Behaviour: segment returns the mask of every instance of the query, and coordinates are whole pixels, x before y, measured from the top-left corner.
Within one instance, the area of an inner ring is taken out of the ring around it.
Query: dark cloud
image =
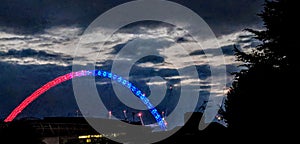
[[[15,49],[11,49],[6,52],[1,52],[0,50],[0,58],[21,58],[32,57],[41,60],[47,60],[64,61],[69,62],[73,59],[72,58],[71,56],[66,56],[62,54],[58,53],[51,53],[44,51],[40,50],[40,51],[28,48],[28,49],[17,50]]]
[[[184,37],[180,37],[176,39],[176,42],[179,43],[190,42],[190,40],[189,40]]]
[[[194,56],[195,55],[205,55],[205,52],[202,50],[197,50],[192,52],[188,55]]]
[[[125,46],[126,46],[128,42],[124,43],[118,44],[112,47],[113,51],[112,50],[111,54],[118,54],[121,49]]]
[[[221,0],[223,1],[217,0],[192,0],[186,1],[174,0],[181,4],[186,6],[194,11],[204,19],[208,23],[215,33],[220,34],[224,34],[229,33],[243,29],[248,27],[257,26],[261,26],[261,20],[256,14],[260,12],[262,9],[263,0]]]
[[[155,64],[158,63],[163,63],[164,62],[164,58],[162,57],[157,56],[153,56],[149,55],[151,56],[147,56],[137,61],[137,63],[143,63],[150,62]]]
[[[234,55],[234,45],[225,45],[227,46],[222,46],[221,49],[224,55]]]
[[[0,24],[5,26],[12,27],[17,30],[20,30],[20,32],[31,33],[39,32],[45,28],[58,25],[62,25],[66,26],[71,25],[80,25],[84,26],[88,24],[93,20],[99,15],[110,8],[119,4],[123,1],[91,0],[87,1],[77,0],[71,0],[73,1],[65,0],[30,0],[26,1],[12,0],[5,0],[1,1],[0,10]]]
[[[8,38],[0,38],[0,42],[3,41],[11,41],[19,40],[23,41],[30,40],[33,38],[27,37],[12,37]]]
[[[227,55],[234,55],[234,46],[232,43],[231,45],[221,46],[222,54],[226,56]],[[196,55],[205,55],[205,52],[202,50],[197,50],[190,53],[191,56]],[[218,53],[219,49],[218,48],[216,49],[208,49],[206,52],[210,54],[213,54]]]
[[[102,13],[113,7],[128,1],[129,0],[91,0],[87,1],[77,0],[42,0],[44,1],[36,0],[23,1],[15,0],[2,0],[0,7],[0,25],[7,27],[12,27],[12,29],[4,29],[14,32],[25,32],[30,33],[39,32],[48,27],[60,25],[68,26],[71,25],[77,25],[85,27]],[[229,33],[247,27],[260,25],[261,21],[256,15],[262,8],[263,0],[225,0],[221,1],[217,0],[190,0],[186,1],[176,0],[172,0],[191,9],[197,13],[211,26],[215,33],[220,34]]]
[[[119,53],[121,49],[127,45],[128,46],[127,44],[131,44],[132,48],[133,49],[126,49],[127,52],[131,52],[134,53],[135,51],[135,49],[139,49],[141,47],[153,48],[160,49],[167,47],[168,47],[174,44],[174,43],[168,40],[160,38],[147,38],[149,39],[141,38],[133,38],[125,42],[117,44],[111,48],[114,50],[109,54],[115,54]],[[158,50],[154,51],[158,53]]]

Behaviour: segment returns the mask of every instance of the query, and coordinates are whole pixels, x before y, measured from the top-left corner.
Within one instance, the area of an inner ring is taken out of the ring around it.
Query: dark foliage
[[[289,14],[288,6],[291,5],[285,0],[280,0],[276,1],[265,1],[264,10],[259,15],[264,22],[265,30],[259,30],[247,29],[247,31],[254,33],[256,39],[262,41],[262,44],[253,49],[252,53],[245,53],[236,49],[236,56],[238,60],[244,62],[245,69],[235,74],[235,80],[227,96],[225,118],[227,121],[230,132],[234,132],[237,136],[242,136],[245,141],[250,140],[257,141],[261,138],[266,139],[273,139],[282,138],[282,132],[292,132],[288,130],[294,117],[295,116],[290,114],[294,106],[293,102],[295,87],[292,80],[296,80],[295,63],[296,56],[295,51],[295,46],[292,46],[291,37],[287,32],[290,28],[285,26],[290,22],[287,18]]]

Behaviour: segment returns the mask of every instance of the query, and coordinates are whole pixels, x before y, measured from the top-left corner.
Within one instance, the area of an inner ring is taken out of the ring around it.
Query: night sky
[[[115,6],[127,2],[124,0],[44,0],[2,0],[0,6],[0,119],[4,119],[17,105],[34,91],[44,84],[58,76],[65,74],[72,71],[72,63],[74,51],[80,37],[88,25],[96,18],[104,12]],[[252,38],[250,34],[242,30],[248,28],[261,28],[262,22],[256,14],[260,12],[262,8],[263,0],[187,0],[182,1],[176,0],[174,1],[191,9],[204,19],[211,28],[217,37],[225,57],[226,70],[228,76],[226,79],[228,88],[233,80],[230,73],[238,70],[237,66],[238,64],[233,55],[233,45],[235,44],[241,48],[247,50],[259,43]],[[100,58],[97,59],[96,67],[100,69],[110,70],[112,64],[113,58],[120,50],[124,46],[133,40],[137,40],[139,45],[149,45],[150,49],[156,47],[156,44],[168,48],[172,48],[174,42],[188,44],[193,40],[183,31],[179,29],[175,29],[172,25],[156,22],[139,22],[128,26],[121,29],[114,34],[111,41],[105,43],[105,48],[100,53]],[[78,108],[75,100],[71,81],[62,84],[48,91],[26,108],[17,118],[30,117],[67,116],[76,116],[76,112]],[[155,57],[146,57],[135,64],[131,73],[132,77],[131,80],[148,94],[150,94],[149,86],[154,85],[166,86],[164,82],[159,81],[151,81],[150,78],[158,75],[162,76],[170,83],[176,86],[180,78],[177,72],[171,65],[163,63],[163,59]],[[195,89],[200,92],[200,99],[196,111],[206,101],[208,93],[217,93],[222,95],[222,92],[211,90],[209,82],[210,78],[209,65],[205,62],[203,52],[200,50],[190,52],[190,56],[197,60],[196,66],[201,83],[196,86],[201,88]],[[122,104],[115,96],[111,87],[110,81],[95,78],[99,94],[108,107],[112,110],[116,117],[122,118],[122,110],[127,109],[136,112],[138,110],[131,109]],[[173,97],[163,101],[159,108],[172,110],[176,105],[178,92],[175,87],[173,92],[167,91],[166,95],[174,95]],[[180,85],[196,85],[193,80],[183,80]],[[82,56],[81,59],[89,59],[89,56]],[[100,52],[96,48],[91,52]],[[180,55],[180,52],[174,52],[174,55]],[[180,67],[183,69],[190,66],[188,65]]]

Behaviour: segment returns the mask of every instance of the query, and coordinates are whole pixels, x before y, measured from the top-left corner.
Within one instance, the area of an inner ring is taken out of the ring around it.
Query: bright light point
[[[222,117],[220,116],[216,116],[218,120],[222,120]]]
[[[87,144],[88,143],[91,143],[91,139],[86,139]]]
[[[108,73],[108,78],[112,78],[112,73]]]
[[[140,95],[141,93],[141,91],[139,89],[136,93],[136,95]]]
[[[104,70],[103,75],[105,78],[107,74]]]
[[[116,80],[119,82],[123,81],[122,80],[122,77],[120,77]]]
[[[126,113],[126,110],[123,110],[123,113]]]
[[[138,116],[141,117],[142,115],[141,111],[139,114],[138,112]]]
[[[117,79],[117,75],[114,75],[113,78],[113,80],[116,80]]]
[[[123,80],[122,83],[124,85],[128,82],[125,80]]]

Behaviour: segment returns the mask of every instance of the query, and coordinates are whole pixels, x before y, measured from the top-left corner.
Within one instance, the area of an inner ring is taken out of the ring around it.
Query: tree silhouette
[[[268,138],[272,139],[277,138],[276,135],[282,134],[282,129],[285,129],[290,122],[288,120],[292,119],[293,115],[287,115],[290,110],[291,106],[290,102],[293,95],[294,87],[291,80],[296,78],[295,71],[294,72],[296,55],[292,49],[293,47],[290,41],[291,35],[288,34],[286,25],[289,21],[286,16],[289,15],[288,5],[291,5],[285,0],[280,0],[276,1],[265,1],[264,10],[259,15],[262,19],[264,23],[264,30],[259,30],[247,29],[247,31],[254,33],[256,39],[260,40],[262,44],[253,49],[253,51],[249,53],[242,52],[235,48],[237,60],[244,62],[243,66],[246,68],[235,74],[235,80],[230,90],[227,95],[226,106],[226,111],[224,116],[227,121],[229,130],[240,136],[249,140],[255,140],[259,138]]]

